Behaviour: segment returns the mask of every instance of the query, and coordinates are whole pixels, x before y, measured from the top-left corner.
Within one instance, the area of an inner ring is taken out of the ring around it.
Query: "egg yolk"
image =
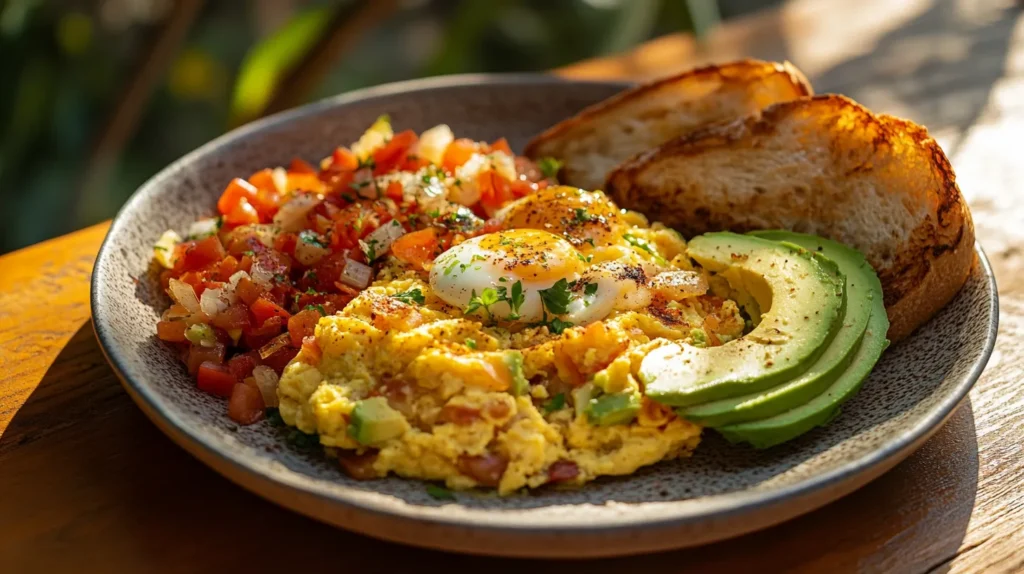
[[[567,186],[556,186],[543,189],[534,194],[529,195],[509,205],[497,216],[504,227],[510,229],[539,229],[563,236],[574,245],[578,247],[588,244],[609,244],[616,241],[618,228],[621,224],[621,217],[615,205],[600,192],[591,192]]]
[[[513,229],[482,236],[479,241],[481,251],[494,255],[493,263],[515,277],[527,280],[543,281],[568,277],[580,272],[583,266],[579,253],[568,241],[548,232],[535,229]]]

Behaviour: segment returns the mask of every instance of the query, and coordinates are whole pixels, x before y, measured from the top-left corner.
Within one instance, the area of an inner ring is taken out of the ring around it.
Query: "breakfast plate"
[[[418,132],[446,122],[456,134],[485,142],[506,138],[513,150],[521,150],[530,138],[585,107],[622,91],[622,83],[568,81],[541,75],[463,76],[400,83],[351,93],[271,117],[233,131],[171,165],[140,188],[117,216],[97,259],[92,284],[93,321],[102,349],[135,402],[169,437],[219,473],[269,500],[320,520],[369,535],[410,544],[473,553],[524,556],[601,556],[646,552],[701,544],[759,529],[812,510],[865,484],[908,456],[943,424],[979,377],[994,345],[998,310],[994,279],[980,246],[965,285],[932,319],[886,351],[859,391],[829,425],[765,451],[731,444],[709,431],[691,458],[662,462],[627,476],[601,478],[582,487],[551,487],[502,497],[471,491],[438,496],[421,482],[393,477],[360,482],[338,472],[336,462],[281,440],[281,431],[267,424],[241,426],[224,416],[224,403],[197,389],[174,352],[153,335],[169,302],[153,262],[153,246],[167,229],[186,229],[196,219],[210,215],[227,182],[237,175],[288,162],[294,156],[311,159],[327,156],[341,142],[354,142],[373,119],[388,113],[395,123]]]

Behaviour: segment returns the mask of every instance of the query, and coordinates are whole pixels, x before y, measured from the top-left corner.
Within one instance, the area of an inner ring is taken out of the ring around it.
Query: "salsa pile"
[[[157,325],[157,337],[175,346],[200,390],[228,399],[228,416],[242,425],[260,421],[267,407],[277,406],[276,388],[281,372],[302,348],[316,357],[319,353],[313,334],[319,318],[341,309],[372,282],[380,265],[389,254],[413,267],[425,268],[447,248],[488,230],[487,219],[505,204],[552,184],[559,165],[551,160],[536,163],[514,154],[504,139],[488,143],[456,138],[448,126],[441,124],[418,135],[410,130],[394,133],[389,118],[382,116],[350,147],[339,147],[317,167],[297,158],[286,168],[270,168],[230,181],[217,202],[219,216],[196,221],[183,236],[169,229],[154,246],[154,259],[162,266],[161,281],[173,301]]]

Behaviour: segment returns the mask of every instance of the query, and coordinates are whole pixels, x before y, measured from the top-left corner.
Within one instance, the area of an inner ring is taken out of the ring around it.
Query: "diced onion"
[[[261,358],[264,359],[274,354],[281,349],[286,347],[290,344],[291,340],[289,333],[286,332],[279,335],[258,350]]]
[[[216,234],[219,230],[221,226],[221,218],[208,218],[199,220],[191,224],[188,230],[187,236],[189,240],[201,239]]]
[[[370,284],[372,277],[372,268],[364,264],[350,259],[346,259],[344,269],[340,277],[341,282],[358,289],[364,289]]]
[[[390,120],[387,115],[381,115],[376,120],[362,135],[357,142],[352,145],[350,149],[357,156],[360,161],[365,160],[369,157],[377,150],[383,147],[394,135]]]
[[[423,132],[420,137],[416,145],[414,152],[418,157],[425,159],[437,165],[442,163],[445,151],[454,140],[454,134],[448,125],[440,124]]]
[[[283,204],[273,218],[273,224],[283,232],[295,232],[304,228],[307,214],[323,199],[318,195],[314,194],[297,194],[294,198]]]
[[[396,219],[377,228],[366,237],[365,242],[368,247],[373,248],[364,250],[371,251],[375,259],[379,258],[389,250],[392,243],[406,233],[405,229]]]
[[[277,392],[278,383],[279,381],[278,376],[272,368],[264,365],[257,365],[253,371],[253,377],[263,397],[264,403],[266,407],[277,407],[279,403]]]
[[[169,282],[169,294],[175,302],[181,305],[190,313],[196,313],[201,312],[201,308],[199,300],[192,286],[177,279],[172,278]]]
[[[287,171],[280,167],[272,169],[271,176],[277,192],[283,195],[288,192],[288,178]]]
[[[161,266],[169,269],[174,267],[174,254],[175,248],[181,241],[181,237],[173,230],[166,230],[154,245],[154,257]]]
[[[300,238],[296,243],[294,251],[295,258],[303,265],[308,267],[314,265],[331,251],[316,241],[306,241],[300,233]]]
[[[264,267],[258,258],[252,264],[250,271],[252,281],[261,287],[268,291],[273,288],[273,283],[274,273]]]
[[[234,296],[233,292],[229,293],[227,289],[222,288],[209,288],[205,290],[200,298],[200,306],[203,313],[212,318],[229,307],[233,303]]]
[[[243,270],[239,270],[229,277],[228,284],[231,292],[233,293],[241,279],[246,278],[250,278],[249,274]]]
[[[350,185],[354,187],[360,197],[371,199],[377,198],[379,194],[379,188],[374,179],[372,169],[368,167],[357,169],[353,174],[353,178]]]

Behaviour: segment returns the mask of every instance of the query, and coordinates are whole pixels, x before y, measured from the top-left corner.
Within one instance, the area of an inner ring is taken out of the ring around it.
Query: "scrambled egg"
[[[468,312],[432,287],[430,270],[412,269],[392,257],[371,285],[335,316],[322,318],[316,328],[318,355],[306,347],[285,370],[278,389],[282,420],[304,432],[318,434],[321,444],[345,463],[362,460],[361,477],[382,477],[388,474],[445,482],[449,488],[494,487],[501,495],[550,483],[581,484],[603,475],[625,475],[659,461],[689,455],[700,441],[701,428],[644,397],[637,373],[642,357],[664,342],[682,340],[696,345],[719,344],[742,335],[744,320],[734,302],[698,292],[674,298],[659,297],[656,281],[647,281],[653,294],[644,306],[617,305],[601,319],[572,326],[533,322],[496,320],[490,313]],[[627,211],[619,216],[632,240],[574,244],[589,265],[627,256],[666,271],[690,269],[683,241],[675,232]],[[377,397],[390,419],[383,439],[355,431],[360,403]],[[601,397],[622,397],[622,402],[600,413],[590,408]],[[547,317],[541,292],[540,311]]]

